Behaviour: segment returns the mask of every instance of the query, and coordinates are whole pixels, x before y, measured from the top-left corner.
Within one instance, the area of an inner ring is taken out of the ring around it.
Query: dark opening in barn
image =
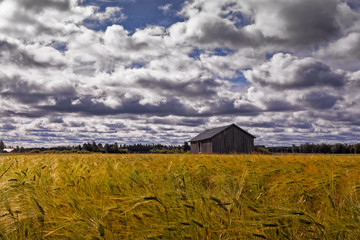
[[[242,129],[235,124],[225,126],[206,130],[190,140],[191,146],[191,153],[250,153],[254,151],[254,139],[257,138],[246,131]]]

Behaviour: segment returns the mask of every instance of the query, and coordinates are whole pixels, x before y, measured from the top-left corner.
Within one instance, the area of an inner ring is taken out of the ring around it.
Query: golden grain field
[[[71,155],[47,155],[13,155],[0,157],[0,174],[6,173],[0,178],[0,239],[360,239],[360,156],[310,155],[181,155],[107,155],[103,154]]]

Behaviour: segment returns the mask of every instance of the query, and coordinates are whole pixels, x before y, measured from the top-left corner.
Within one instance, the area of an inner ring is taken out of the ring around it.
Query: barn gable
[[[191,152],[194,153],[206,152],[209,153],[251,153],[254,149],[254,138],[257,138],[236,125],[232,124],[230,125],[207,130],[201,133],[192,139],[190,140],[191,144]]]

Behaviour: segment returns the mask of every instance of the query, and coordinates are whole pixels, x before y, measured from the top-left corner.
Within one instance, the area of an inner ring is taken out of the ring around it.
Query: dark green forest
[[[190,151],[190,145],[186,142],[182,145],[173,145],[151,144],[144,144],[140,143],[136,144],[121,144],[115,143],[111,144],[107,143],[106,144],[98,143],[91,141],[81,145],[73,146],[61,146],[45,148],[46,147],[27,148],[16,146],[12,152],[29,153],[90,153],[94,152],[99,153],[112,153],[116,154],[127,153],[184,153]],[[1,151],[6,148],[6,146],[1,139],[0,146]],[[10,145],[9,148],[13,148]]]

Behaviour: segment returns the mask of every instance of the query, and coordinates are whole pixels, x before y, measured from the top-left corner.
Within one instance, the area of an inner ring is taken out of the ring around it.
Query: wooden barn
[[[257,138],[246,131],[242,129],[235,124],[230,125],[211,129],[206,130],[190,140],[191,146],[191,153],[250,153],[254,151],[254,139]]]

